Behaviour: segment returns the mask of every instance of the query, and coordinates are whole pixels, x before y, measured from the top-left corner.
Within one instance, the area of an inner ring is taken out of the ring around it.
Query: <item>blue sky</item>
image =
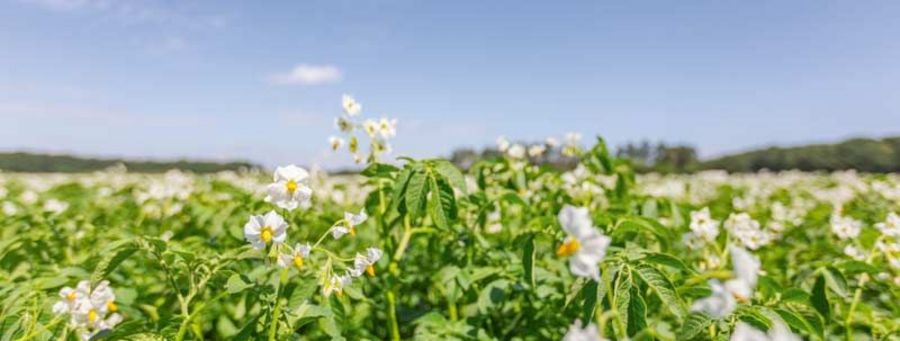
[[[900,2],[796,1],[615,1],[294,1],[0,0],[0,150],[27,150],[75,153],[85,155],[163,158],[246,159],[269,165],[292,163],[338,167],[349,163],[349,155],[328,153],[327,137],[334,134],[333,119],[340,111],[340,94],[351,93],[363,104],[365,116],[399,118],[395,155],[447,155],[454,147],[491,145],[497,136],[536,141],[570,131],[606,137],[613,145],[644,138],[694,144],[705,157],[764,145],[832,141],[853,136],[887,136],[900,131]],[[302,64],[307,72],[289,73]]]

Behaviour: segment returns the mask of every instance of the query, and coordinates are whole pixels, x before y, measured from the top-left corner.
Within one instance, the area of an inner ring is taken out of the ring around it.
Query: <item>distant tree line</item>
[[[213,162],[180,160],[168,162],[160,161],[133,161],[117,159],[106,159],[84,158],[65,155],[52,155],[17,152],[13,153],[0,153],[0,170],[11,172],[91,172],[105,169],[122,164],[131,172],[154,173],[164,172],[172,169],[176,169],[198,173],[209,173],[222,171],[259,168],[255,165],[247,162],[229,162],[225,163]]]
[[[786,148],[774,147],[726,156],[710,160],[703,163],[703,168],[710,169],[722,169],[734,172],[748,172],[766,169],[775,171],[793,169],[807,171],[813,171],[817,170],[828,171],[851,169],[867,172],[900,172],[900,136],[880,139],[855,138],[834,144],[820,144]]]
[[[900,172],[900,136],[880,139],[857,138],[833,144],[821,144],[793,147],[773,147],[714,158],[709,160],[700,160],[694,147],[680,144],[672,145],[661,142],[653,143],[646,141],[628,143],[615,149],[616,156],[630,160],[638,172],[683,173],[709,169],[719,169],[731,172],[754,172],[764,169],[774,171],[791,170],[814,171],[829,171],[854,169],[865,172]],[[488,148],[480,151],[473,149],[460,149],[453,152],[450,158],[456,166],[466,169],[478,160],[501,157],[502,153],[494,148]],[[558,149],[552,148],[539,157],[532,157],[532,162],[564,170],[571,169],[575,164],[574,159],[561,155]]]

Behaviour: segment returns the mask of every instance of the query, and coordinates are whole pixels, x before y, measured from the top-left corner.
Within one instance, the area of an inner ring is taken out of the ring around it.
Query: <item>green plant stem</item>
[[[867,277],[862,278],[859,282],[858,287],[854,293],[853,299],[849,308],[844,322],[845,332],[845,339],[849,341],[853,340],[852,330],[851,325],[853,321],[853,315],[858,304],[861,298],[862,292],[863,289],[868,280],[868,274]],[[866,258],[865,263],[870,265],[872,261],[877,255],[877,248],[870,251],[870,255]],[[876,245],[883,240],[883,236],[877,239],[874,245]]]
[[[391,340],[395,341],[399,341],[400,337],[397,316],[396,312],[396,308],[395,295],[392,289],[386,292],[386,298],[388,302],[388,309],[387,313],[389,321],[390,330],[391,336]]]
[[[286,282],[287,276],[287,268],[281,271],[278,282],[277,282],[275,298],[276,301],[269,321],[270,325],[269,324],[268,341],[274,341],[276,337],[278,325],[281,313],[282,301],[280,296],[282,292],[281,291],[282,284]]]

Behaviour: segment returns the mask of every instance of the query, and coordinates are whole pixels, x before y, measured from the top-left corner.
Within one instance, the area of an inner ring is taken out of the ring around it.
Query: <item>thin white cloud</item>
[[[332,83],[336,83],[342,79],[342,72],[336,66],[330,65],[317,65],[301,64],[296,66],[287,73],[276,74],[269,77],[269,81],[274,84],[285,85],[316,85]]]

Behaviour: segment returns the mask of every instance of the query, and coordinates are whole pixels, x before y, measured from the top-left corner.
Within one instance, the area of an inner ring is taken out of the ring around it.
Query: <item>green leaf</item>
[[[677,340],[689,340],[693,339],[705,331],[712,321],[706,314],[694,312],[688,315],[677,335]]]
[[[430,215],[436,226],[440,228],[447,229],[455,221],[457,214],[456,200],[452,189],[444,179],[431,177],[429,183],[433,197],[429,202]]]
[[[534,266],[535,256],[534,234],[529,234],[525,239],[523,247],[522,259],[523,269],[523,281],[533,288],[535,285]]]
[[[582,311],[582,321],[591,321],[593,316],[598,299],[598,285],[599,285],[597,281],[589,280],[582,289],[582,294],[584,298],[583,302]]]
[[[103,252],[106,256],[100,260],[94,269],[91,280],[94,284],[106,278],[117,267],[125,260],[138,250],[137,245],[130,241],[124,241],[116,244],[112,247]]]
[[[616,319],[618,322],[619,330],[624,333],[627,333],[629,324],[629,306],[631,299],[631,288],[632,284],[631,277],[631,272],[626,269],[622,269],[625,271],[620,271],[619,275],[616,281],[614,292],[614,299],[613,306],[616,311]]]
[[[391,198],[391,211],[396,210],[402,214],[406,212],[405,197],[405,192],[406,192],[408,183],[413,173],[410,168],[403,168],[397,176],[396,180],[393,186],[393,192]]]
[[[647,309],[646,304],[637,286],[632,286],[631,290],[630,301],[628,309],[628,335],[632,336],[643,330],[647,327],[646,317]]]
[[[464,176],[460,170],[456,168],[453,164],[446,160],[438,160],[435,164],[435,170],[449,182],[449,184],[458,189],[463,193],[467,193],[467,187]]]
[[[790,310],[786,309],[782,309],[778,308],[780,309],[775,309],[775,311],[787,325],[796,331],[802,331],[813,336],[818,334],[811,324],[808,321],[798,314]]]
[[[812,294],[810,300],[813,307],[827,320],[830,316],[830,304],[827,297],[825,289],[826,287],[825,275],[821,275],[817,277],[812,289]]]
[[[417,172],[412,174],[407,184],[405,193],[404,193],[406,209],[410,217],[415,218],[420,216],[424,209],[427,198],[427,175],[422,172]]]
[[[803,290],[798,288],[789,288],[783,292],[781,298],[784,301],[788,301],[806,304],[810,302],[810,294]]]
[[[239,274],[235,274],[230,276],[226,283],[226,290],[231,294],[235,294],[245,290],[253,286],[253,284],[246,276]]]
[[[652,252],[647,254],[647,256],[643,260],[647,262],[666,266],[682,271],[688,271],[689,269],[680,259],[671,255],[663,253],[659,253]]]
[[[504,279],[497,279],[486,286],[481,291],[478,298],[477,305],[479,312],[484,313],[488,312],[493,307],[499,303],[504,302],[507,296],[506,291],[510,284],[508,280]]]
[[[850,290],[845,277],[838,269],[832,266],[828,266],[824,268],[823,272],[825,276],[827,285],[832,291],[840,296],[845,298],[850,295]]]
[[[634,271],[641,279],[660,299],[669,311],[679,319],[683,317],[686,312],[681,299],[675,290],[674,286],[662,272],[654,267],[644,264],[639,264]]]
[[[399,171],[399,169],[393,165],[378,163],[372,163],[361,172],[360,174],[366,177],[373,178],[373,177],[382,178],[391,178],[392,173]]]

